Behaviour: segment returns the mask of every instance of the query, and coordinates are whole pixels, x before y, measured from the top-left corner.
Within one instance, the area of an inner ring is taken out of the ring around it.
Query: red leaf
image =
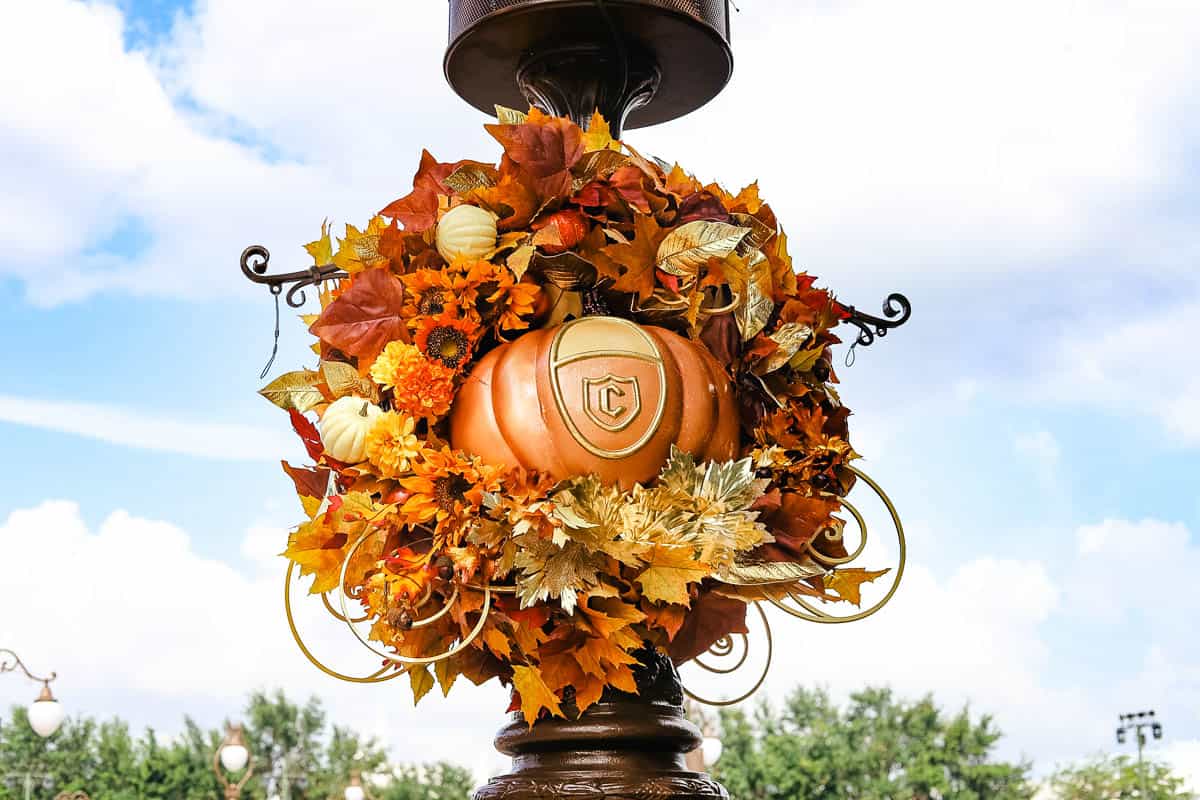
[[[343,293],[326,308],[309,330],[327,344],[363,360],[373,360],[390,341],[398,340],[409,341],[408,329],[403,314],[404,287],[401,281],[385,268],[375,268],[360,273]]]
[[[424,231],[436,224],[438,207],[438,194],[449,195],[453,193],[444,183],[445,178],[461,166],[470,165],[492,169],[491,165],[469,160],[447,163],[438,162],[428,151],[424,149],[419,167],[413,182],[413,192],[393,202],[380,211],[381,215],[393,218],[403,224],[406,231]]]
[[[675,664],[682,664],[704,653],[717,641],[727,634],[748,632],[745,622],[746,604],[739,600],[722,597],[711,593],[702,595],[694,602],[682,626],[670,644],[668,651]]]
[[[297,495],[316,498],[324,498],[327,490],[329,475],[333,471],[325,467],[294,467],[285,461],[281,461],[284,470],[293,480]],[[301,416],[302,420],[310,425],[307,419]]]
[[[709,191],[701,191],[688,196],[680,201],[676,225],[681,225],[687,222],[697,220],[708,220],[728,223],[731,219],[729,213],[719,199]]]
[[[292,426],[303,442],[309,456],[315,461],[319,461],[323,453],[323,445],[318,431],[315,425],[296,409],[289,409],[289,414],[292,422]],[[324,497],[324,488],[320,495],[312,495]]]

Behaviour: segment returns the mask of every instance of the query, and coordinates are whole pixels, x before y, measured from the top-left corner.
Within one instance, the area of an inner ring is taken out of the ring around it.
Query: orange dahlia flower
[[[380,476],[396,478],[408,473],[412,462],[421,451],[421,441],[414,433],[416,421],[410,416],[393,412],[384,412],[377,420],[368,434],[366,441],[367,458],[377,469]]]
[[[438,418],[448,413],[455,394],[454,381],[455,372],[441,363],[425,358],[418,347],[401,341],[393,341],[388,344],[370,368],[371,377],[377,384],[392,390],[392,405],[394,409],[416,417]]]
[[[400,481],[401,485],[410,495],[400,510],[409,524],[423,524],[434,522],[437,533],[446,533],[449,528],[456,527],[464,517],[477,513],[482,504],[484,492],[497,492],[500,488],[499,469],[482,464],[462,452],[445,447],[440,450],[425,449],[413,464],[413,476]],[[456,540],[449,543],[457,546]]]

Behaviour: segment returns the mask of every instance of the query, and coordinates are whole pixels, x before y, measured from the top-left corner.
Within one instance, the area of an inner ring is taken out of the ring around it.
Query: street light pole
[[[10,773],[5,776],[5,783],[12,790],[19,782],[23,787],[23,800],[32,800],[35,781],[40,779],[43,788],[48,791],[53,788],[54,782],[53,776],[47,773],[30,772],[21,773]]]
[[[1128,732],[1133,731],[1136,736],[1138,773],[1142,797],[1149,798],[1147,779],[1143,758],[1143,751],[1147,741],[1144,729],[1149,728],[1154,739],[1161,739],[1163,734],[1162,726],[1155,718],[1155,712],[1151,710],[1129,713],[1120,715],[1120,725],[1117,730],[1116,735],[1118,744],[1124,744]]]
[[[213,769],[223,787],[226,800],[238,800],[241,791],[253,773],[253,757],[245,743],[242,726],[238,724],[228,724],[225,738],[214,754],[213,761]],[[244,773],[236,783],[231,783],[222,771],[221,767],[230,772],[235,772],[244,769]]]
[[[42,689],[38,696],[28,707],[29,724],[42,739],[53,735],[61,725],[65,717],[65,711],[51,691],[49,683],[57,678],[56,672],[51,672],[48,677],[39,677],[29,670],[14,651],[6,648],[0,648],[0,674],[21,670],[28,679],[42,683]]]

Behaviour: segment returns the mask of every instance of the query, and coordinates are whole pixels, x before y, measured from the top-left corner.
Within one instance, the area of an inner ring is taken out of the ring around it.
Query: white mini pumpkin
[[[336,400],[325,410],[319,425],[325,452],[333,458],[344,463],[352,464],[361,462],[365,457],[366,439],[377,418],[383,413],[381,408],[360,397],[346,396]]]
[[[436,246],[439,253],[448,261],[452,261],[457,257],[462,257],[478,259],[487,256],[495,248],[498,234],[496,216],[491,212],[473,205],[459,205],[449,210],[439,221],[436,231]]]

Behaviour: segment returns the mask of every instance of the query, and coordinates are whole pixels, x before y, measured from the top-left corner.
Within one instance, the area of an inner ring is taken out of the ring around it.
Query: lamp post
[[[366,790],[361,778],[361,774],[357,769],[350,772],[350,780],[344,791],[344,800],[372,800],[371,796]]]
[[[28,707],[28,717],[31,728],[42,738],[50,737],[59,729],[65,717],[65,711],[60,703],[54,697],[49,685],[57,676],[53,671],[45,678],[32,674],[14,651],[0,647],[0,673],[14,672],[19,668],[30,680],[42,683],[42,689],[38,696]]]
[[[226,800],[237,800],[242,789],[253,773],[253,758],[244,740],[243,729],[240,724],[229,724],[227,728],[225,738],[214,754],[213,761],[213,769],[223,787]],[[234,783],[230,782],[221,768],[232,773],[245,770],[240,779]]]
[[[1117,744],[1125,744],[1128,732],[1133,732],[1136,736],[1136,740],[1138,760],[1138,770],[1142,796],[1149,797],[1146,781],[1146,773],[1143,760],[1143,752],[1147,739],[1144,729],[1149,728],[1154,739],[1158,740],[1162,739],[1163,732],[1162,725],[1155,718],[1155,712],[1152,710],[1129,713],[1120,715],[1120,724],[1116,732]]]
[[[10,773],[5,776],[5,784],[10,790],[14,790],[20,785],[23,789],[23,800],[32,800],[34,787],[38,784],[47,792],[54,788],[54,777],[47,773],[30,772],[22,773]]]

